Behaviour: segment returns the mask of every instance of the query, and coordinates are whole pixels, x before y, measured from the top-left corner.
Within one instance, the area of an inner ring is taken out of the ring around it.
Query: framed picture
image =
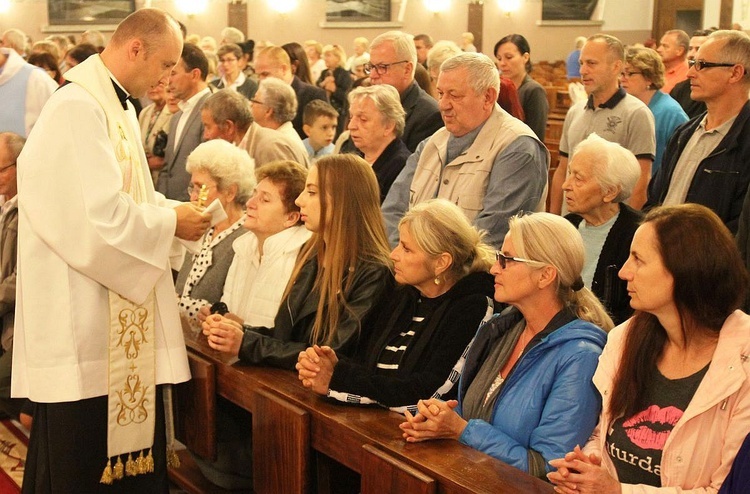
[[[98,25],[117,24],[135,10],[135,0],[47,0],[49,21],[50,25]]]
[[[596,9],[599,0],[542,0],[542,21],[584,21],[597,20]]]
[[[326,22],[389,22],[391,19],[391,0],[326,0]]]

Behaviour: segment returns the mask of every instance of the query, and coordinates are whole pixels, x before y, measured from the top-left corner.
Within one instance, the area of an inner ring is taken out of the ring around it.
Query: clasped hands
[[[299,353],[297,364],[295,366],[298,372],[298,377],[302,382],[303,386],[310,389],[314,392],[321,395],[327,395],[334,368],[338,362],[338,358],[335,352],[331,347],[314,345]]]
[[[409,411],[405,411],[406,421],[400,424],[402,435],[407,442],[418,442],[433,439],[459,439],[468,423],[454,410],[459,403],[455,400],[443,401],[433,398],[426,400],[419,400],[417,404],[418,414],[412,415]]]
[[[228,353],[234,356],[238,356],[244,333],[244,330],[241,324],[236,321],[218,314],[214,314],[207,316],[201,324],[203,334],[206,335],[208,343],[211,348],[221,352]]]
[[[611,476],[601,465],[602,458],[595,454],[585,454],[580,447],[576,446],[573,451],[566,454],[564,458],[555,459],[548,462],[558,470],[546,475],[551,483],[555,484],[555,492],[566,494],[618,494],[622,493],[621,484]]]

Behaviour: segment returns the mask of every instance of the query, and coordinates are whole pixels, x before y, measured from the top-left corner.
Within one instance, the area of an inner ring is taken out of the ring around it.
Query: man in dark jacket
[[[736,232],[750,178],[750,104],[747,99],[750,85],[750,35],[737,31],[717,31],[700,47],[688,73],[692,98],[706,103],[707,112],[679,127],[670,139],[664,154],[665,160],[649,186],[647,207],[688,203],[698,203],[711,208],[724,222],[732,232]]]

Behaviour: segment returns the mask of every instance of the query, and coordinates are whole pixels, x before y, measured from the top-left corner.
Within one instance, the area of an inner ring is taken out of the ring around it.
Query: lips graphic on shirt
[[[652,405],[645,410],[635,415],[629,419],[623,422],[623,427],[627,436],[634,444],[643,449],[647,449],[662,450],[671,430],[681,417],[684,411],[672,406],[661,408],[657,405]]]

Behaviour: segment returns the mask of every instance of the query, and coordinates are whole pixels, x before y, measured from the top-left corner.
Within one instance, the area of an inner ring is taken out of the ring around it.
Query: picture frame
[[[367,23],[378,22],[391,22],[391,0],[326,0],[326,16],[325,23],[331,23],[344,22],[348,23],[355,22]]]
[[[131,13],[135,11],[135,0],[47,0],[48,6],[48,19],[50,25],[74,25],[78,26],[93,25],[116,25]]]

